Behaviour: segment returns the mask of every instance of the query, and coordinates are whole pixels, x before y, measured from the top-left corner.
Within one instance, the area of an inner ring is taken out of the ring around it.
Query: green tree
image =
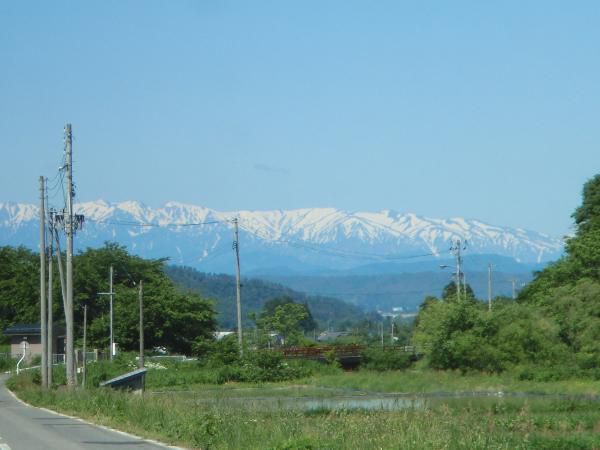
[[[578,234],[588,233],[589,231],[600,229],[600,174],[598,174],[584,184],[582,198],[582,203],[575,211],[572,216],[577,227]]]
[[[443,288],[442,295],[442,299],[445,301],[457,301],[458,297],[457,294],[457,290],[455,281],[451,281]],[[475,301],[475,296],[474,292],[469,284],[465,286],[461,284],[460,289],[460,293],[461,299],[467,299],[471,301]]]
[[[0,248],[0,343],[4,340],[1,333],[4,329],[17,323],[39,323],[39,303],[40,299],[39,282],[39,255],[23,247],[16,248],[5,246]]]
[[[94,249],[89,248],[74,257],[74,306],[75,336],[81,337],[83,324],[83,305],[88,305],[88,343],[90,347],[107,348],[109,337],[109,296],[101,296],[97,293],[108,291],[109,266],[113,265],[115,271],[114,282],[114,326],[115,340],[123,350],[137,350],[139,339],[138,287],[135,283],[144,280],[144,335],[147,347],[164,346],[176,352],[189,353],[193,342],[200,337],[210,337],[216,325],[213,305],[199,296],[179,292],[164,272],[164,260],[147,260],[128,254],[125,248],[113,243],[106,243],[102,248]],[[19,322],[39,323],[39,255],[24,248],[0,247],[0,330]],[[64,312],[62,306],[58,273],[54,272],[54,317],[58,326],[64,325]]]
[[[283,336],[286,345],[295,345],[301,342],[303,335],[302,323],[308,318],[308,311],[305,305],[292,302],[284,302],[274,307],[274,309],[265,310],[257,321],[257,325],[261,328],[267,331],[275,331],[279,333]]]
[[[193,342],[202,337],[209,338],[216,327],[215,314],[212,304],[195,294],[185,294],[178,291],[164,272],[165,259],[147,260],[128,254],[125,248],[113,243],[106,243],[103,248],[93,249],[89,248],[77,256],[74,262],[76,302],[80,307],[76,309],[76,322],[80,333],[82,318],[82,304],[88,304],[89,336],[90,344],[100,347],[108,346],[108,321],[109,301],[108,296],[100,296],[96,293],[108,291],[108,275],[110,265],[114,268],[113,288],[116,293],[113,304],[114,312],[114,328],[115,340],[123,350],[135,350],[139,342],[139,306],[138,297],[139,281],[143,280],[144,320],[144,336],[146,347],[163,346],[174,352],[191,354]]]

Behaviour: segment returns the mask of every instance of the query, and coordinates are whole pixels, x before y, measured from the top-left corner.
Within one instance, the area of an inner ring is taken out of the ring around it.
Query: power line
[[[92,219],[88,218],[87,220],[91,222],[102,224],[106,224],[118,226],[140,227],[143,228],[162,228],[185,227],[192,227],[216,224],[230,223],[234,222],[231,220],[219,220],[203,222],[191,223],[172,223],[166,224],[148,223],[144,223],[128,221],[122,221],[104,220]]]

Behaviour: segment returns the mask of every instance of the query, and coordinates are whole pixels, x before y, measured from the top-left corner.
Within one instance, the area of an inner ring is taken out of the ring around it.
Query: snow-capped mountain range
[[[233,267],[232,251],[234,218],[238,217],[242,263],[246,270],[274,269],[297,271],[346,269],[374,263],[400,263],[417,261],[421,258],[450,258],[449,248],[456,239],[467,240],[465,255],[492,254],[508,257],[524,263],[542,263],[558,258],[563,250],[562,241],[543,234],[518,228],[501,227],[462,218],[437,219],[385,210],[378,212],[351,212],[330,208],[321,208],[286,210],[222,212],[194,205],[169,202],[158,208],[152,208],[135,201],[112,203],[99,200],[75,204],[75,212],[85,216],[84,228],[76,235],[76,249],[99,246],[106,241],[116,241],[140,256],[156,258],[169,257],[172,263],[189,265],[205,271],[231,271]],[[7,202],[0,204],[0,245],[23,245],[35,249],[38,245],[39,209],[36,205]]]

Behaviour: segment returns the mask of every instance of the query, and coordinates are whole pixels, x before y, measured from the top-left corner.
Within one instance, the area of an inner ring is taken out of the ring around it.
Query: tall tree
[[[578,234],[586,233],[594,229],[600,229],[600,174],[598,174],[584,184],[582,198],[582,203],[575,211],[572,216],[577,226]]]

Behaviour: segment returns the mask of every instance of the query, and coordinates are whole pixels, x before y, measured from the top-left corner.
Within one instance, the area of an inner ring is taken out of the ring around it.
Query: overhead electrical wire
[[[407,260],[432,256],[439,256],[441,252],[431,252],[413,255],[381,254],[362,252],[330,247],[326,248],[303,241],[291,239],[274,238],[268,235],[263,231],[254,229],[246,225],[241,220],[238,225],[241,229],[259,238],[274,243],[292,246],[293,247],[306,249],[314,252],[331,256],[350,259],[368,259],[384,261],[392,261]],[[174,223],[164,224],[127,221],[105,220],[88,218],[87,220],[94,223],[120,226],[146,228],[163,228],[194,227],[210,225],[232,223],[233,219],[220,220],[192,223]],[[216,255],[211,255],[203,261],[211,260]],[[347,216],[343,221],[349,220],[352,216]]]
[[[145,228],[161,228],[184,227],[192,227],[226,223],[231,223],[233,220],[219,220],[202,222],[194,223],[172,223],[166,224],[150,223],[146,223],[126,221],[101,220],[88,218],[85,220],[96,223],[113,225],[120,226],[138,227]]]

